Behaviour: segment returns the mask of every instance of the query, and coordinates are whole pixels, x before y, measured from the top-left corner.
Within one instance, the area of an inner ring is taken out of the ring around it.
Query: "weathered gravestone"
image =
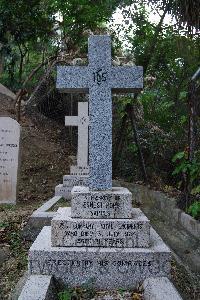
[[[62,196],[67,199],[71,199],[71,191],[74,186],[87,185],[89,169],[88,164],[88,128],[89,124],[88,109],[88,102],[79,102],[78,105],[78,116],[65,116],[65,126],[78,126],[78,141],[77,162],[77,166],[70,166],[70,175],[65,175],[63,178],[63,184],[56,185],[55,192],[55,196]]]
[[[151,277],[170,276],[170,250],[150,227],[149,221],[139,209],[132,209],[132,194],[125,188],[118,187],[112,188],[111,156],[112,142],[111,138],[112,134],[111,88],[133,90],[137,88],[142,88],[142,67],[123,67],[115,68],[111,66],[111,41],[109,36],[91,36],[89,40],[89,67],[59,67],[58,72],[58,87],[71,90],[72,88],[89,89],[90,99],[90,138],[89,142],[90,154],[89,166],[91,179],[89,187],[74,187],[72,191],[71,208],[60,208],[53,219],[50,227],[44,227],[40,234],[32,246],[29,253],[29,274],[38,274],[53,275],[58,281],[67,286],[78,286],[92,282],[94,287],[102,289],[125,288],[134,288],[146,278]]]
[[[14,204],[16,203],[17,181],[18,174],[19,154],[20,131],[20,127],[19,123],[15,120],[9,117],[0,117],[0,204],[7,203]]]

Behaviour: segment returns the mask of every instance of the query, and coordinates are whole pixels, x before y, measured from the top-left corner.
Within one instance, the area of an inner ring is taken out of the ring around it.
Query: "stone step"
[[[63,187],[71,187],[71,189],[75,186],[87,186],[88,184],[88,179],[89,177],[87,176],[85,176],[81,175],[83,176],[71,175],[64,175],[63,178]]]
[[[21,300],[52,300],[57,298],[56,288],[54,286],[54,282],[52,276],[38,275],[33,275],[29,277],[24,286],[19,297],[16,299]]]
[[[108,248],[86,247],[52,247],[51,242],[51,227],[44,227],[31,247],[29,251],[29,273],[39,275],[53,275],[56,280],[68,287],[73,287],[80,286],[84,284],[92,284],[92,287],[102,289],[127,288],[135,288],[142,283],[145,278],[165,276],[170,278],[170,272],[171,268],[170,264],[171,256],[170,250],[151,227],[150,238],[151,244],[150,248]]]
[[[71,175],[80,176],[88,176],[89,174],[89,166],[80,166],[76,165],[78,166],[71,166],[70,169],[70,173]]]
[[[139,208],[132,209],[132,215],[133,219],[83,219],[71,218],[71,208],[65,207],[67,208],[59,208],[55,216],[52,220],[52,230],[51,232],[52,246],[56,247],[57,246],[70,247],[74,246],[81,247],[87,246],[92,247],[109,247],[124,248],[145,247],[149,247],[150,226],[149,221]]]
[[[156,300],[183,300],[176,289],[172,283],[168,278],[164,277],[159,277],[161,278],[148,278],[143,282],[144,296],[144,300],[151,300],[149,299]]]
[[[131,218],[132,212],[132,194],[126,188],[120,187],[113,187],[112,190],[100,191],[90,191],[88,187],[77,187],[77,186],[72,189],[72,193],[71,208],[72,206],[71,217],[74,218],[80,218],[87,219],[96,218],[100,219],[105,218],[109,219],[113,218],[117,218],[121,219],[126,218]]]
[[[67,200],[71,200],[72,194],[71,196],[71,191],[73,187],[64,187],[63,184],[60,184],[56,186],[55,189],[55,196],[60,196]]]

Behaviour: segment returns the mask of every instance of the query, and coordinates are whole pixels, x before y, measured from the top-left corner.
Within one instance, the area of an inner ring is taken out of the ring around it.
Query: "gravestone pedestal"
[[[64,175],[63,178],[63,184],[60,184],[55,187],[55,196],[61,196],[66,199],[69,200],[71,200],[71,192],[74,186],[87,186],[88,184],[88,175],[80,175],[84,172],[80,171],[79,175]],[[86,169],[85,168],[84,174],[88,174]]]
[[[152,277],[170,277],[170,263],[171,255],[169,249],[150,226],[148,220],[139,209],[132,209],[132,195],[126,188],[112,187],[112,91],[134,92],[143,87],[142,67],[114,67],[111,63],[111,40],[109,36],[90,36],[89,41],[89,66],[77,67],[58,67],[57,87],[68,92],[78,91],[89,93],[90,116],[89,163],[90,172],[88,186],[75,186],[72,191],[71,209],[60,209],[53,219],[50,227],[44,227],[29,251],[29,273],[39,275],[52,275],[61,284],[67,287],[75,287],[83,285],[92,285],[96,289],[135,288],[147,278]],[[72,168],[72,174],[77,176],[77,169]]]
[[[92,283],[94,288],[103,289],[126,288],[134,288],[146,278],[151,277],[170,276],[170,251],[156,233],[150,227],[149,222],[140,209],[132,208],[132,194],[125,188],[116,188],[106,191],[90,191],[88,187],[73,187],[72,194],[71,208],[60,208],[52,221],[52,227],[44,227],[29,251],[29,274],[35,274],[52,275],[62,284],[73,287],[82,285]]]

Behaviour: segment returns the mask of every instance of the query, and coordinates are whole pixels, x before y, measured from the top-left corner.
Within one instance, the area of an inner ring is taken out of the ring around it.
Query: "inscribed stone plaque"
[[[125,188],[119,187],[115,187],[110,191],[90,191],[88,187],[80,187],[75,186],[72,190],[72,198],[71,205],[72,209],[71,216],[73,218],[99,218],[97,219],[106,218],[106,219],[113,218],[132,218],[132,194]]]
[[[7,117],[1,117],[0,120],[0,203],[11,203],[15,204],[16,202],[17,179],[18,169],[19,151],[20,131],[20,127],[19,123],[15,120],[11,118]]]
[[[58,282],[62,282],[66,287],[75,287],[80,286],[84,283],[92,282],[92,287],[99,289],[110,289],[129,288],[133,289],[143,282],[145,278],[152,277],[159,277],[164,276],[170,277],[170,266],[171,256],[169,248],[163,242],[155,232],[154,230],[151,230],[151,244],[149,248],[112,248],[90,247],[52,247],[51,242],[51,227],[43,227],[43,228],[29,251],[29,274],[35,274],[52,275]]]
[[[134,218],[130,219],[89,219],[71,218],[71,207],[66,207],[64,208],[59,208],[51,223],[51,232],[52,246],[76,247],[113,247],[120,248],[149,247],[149,242],[150,230],[149,221],[139,209],[133,209]]]

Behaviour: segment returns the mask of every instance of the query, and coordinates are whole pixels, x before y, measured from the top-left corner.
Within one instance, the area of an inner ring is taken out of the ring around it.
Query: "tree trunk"
[[[19,83],[23,82],[22,81],[23,67],[24,54],[23,54],[20,44],[18,44],[18,46],[20,53],[20,58],[19,71],[18,75],[19,79]]]
[[[2,75],[4,67],[4,59],[3,55],[0,55],[0,77]]]
[[[198,84],[197,86],[196,81],[200,76],[200,68],[199,68],[192,78],[193,79],[189,82],[188,89],[188,112],[189,116],[188,133],[188,160],[191,164],[195,157],[196,146],[197,142],[197,119],[198,115],[197,110],[197,104],[199,99],[198,90]],[[185,203],[187,209],[190,203],[190,195],[192,187],[190,175],[187,171],[187,173],[184,179],[185,187],[184,185]]]
[[[22,88],[17,92],[15,100],[15,104],[14,105],[16,109],[17,121],[19,122],[21,118],[21,112],[20,114],[21,108],[21,102],[23,95],[27,92],[25,87],[26,87],[27,84],[35,75],[41,68],[43,66],[49,63],[49,61],[53,60],[57,57],[52,56],[54,57],[51,57],[44,62],[39,64],[36,68],[32,70],[32,71],[29,75],[24,81],[22,85]],[[52,68],[52,66],[56,61],[51,65]],[[50,70],[46,73],[50,72]]]
[[[197,87],[195,82],[193,81],[191,81],[189,85],[188,94],[188,99],[189,117],[189,121],[188,136],[189,154],[189,159],[191,162],[194,158],[196,147],[197,129],[197,99]]]
[[[157,39],[159,35],[162,28],[163,21],[167,13],[168,8],[168,4],[167,4],[164,10],[163,15],[162,15],[160,20],[157,26],[149,48],[146,54],[145,64],[143,65],[144,75],[142,76],[145,76],[147,70],[150,63],[152,57],[154,53],[157,43]],[[122,144],[118,150],[118,154],[117,154],[119,157],[122,150]],[[136,100],[139,94],[140,93],[135,93],[134,98]],[[130,104],[126,106],[125,111],[127,111],[131,108],[128,107]],[[142,156],[142,152],[140,153],[144,164],[144,161]],[[148,177],[144,174],[144,178],[146,178]],[[123,125],[123,119],[122,122],[121,129]],[[133,107],[131,109],[133,112]],[[136,130],[136,128],[134,125],[133,128],[135,127]],[[124,125],[127,126],[127,124]],[[135,131],[134,134],[135,136]],[[122,140],[121,143],[123,142]],[[146,172],[142,172],[144,173]]]
[[[113,154],[113,169],[114,175],[116,171],[120,160],[120,153],[122,153],[122,149],[124,142],[126,130],[127,116],[127,114],[125,113],[122,119],[122,121],[120,129],[118,133],[117,139],[116,141],[115,150]]]
[[[161,31],[163,22],[168,10],[168,4],[167,4],[164,10],[163,14],[160,19],[160,20],[155,30],[154,35],[151,41],[149,48],[148,47],[147,52],[145,58],[145,62],[143,66],[143,68],[144,76],[145,76],[147,69],[150,63],[152,58],[157,45],[157,40],[159,35]]]
[[[138,136],[136,124],[134,111],[132,106],[133,105],[129,104],[127,106],[127,112],[129,116],[131,123],[132,128],[134,135],[135,142],[137,146],[138,151],[138,155],[140,164],[142,171],[144,180],[147,184],[148,180],[147,173],[146,174],[146,169],[142,152],[141,147],[139,142],[139,138]]]

